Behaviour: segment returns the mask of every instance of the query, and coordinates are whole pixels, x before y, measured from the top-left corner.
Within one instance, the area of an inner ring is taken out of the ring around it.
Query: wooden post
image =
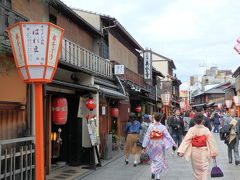
[[[35,124],[36,146],[35,145],[36,153],[35,151],[36,157],[36,180],[44,180],[44,145],[43,126],[43,98],[42,87],[42,83],[34,83],[35,99]]]
[[[240,106],[237,107],[238,111],[238,118],[240,118]]]

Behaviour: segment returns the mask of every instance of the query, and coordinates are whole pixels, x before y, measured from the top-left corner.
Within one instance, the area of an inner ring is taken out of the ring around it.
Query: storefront
[[[85,164],[88,165],[91,163],[90,153],[91,147],[89,135],[87,127],[87,120],[86,118],[87,114],[98,113],[94,111],[86,110],[86,101],[91,95],[94,99],[98,99],[95,97],[98,91],[97,88],[80,84],[71,80],[72,72],[60,69],[59,68],[60,73],[57,73],[52,83],[46,85],[44,89],[45,97],[44,95],[45,119],[44,127],[45,139],[45,161],[47,173],[51,170],[67,165],[76,166]],[[80,113],[80,109],[85,109]],[[63,120],[65,115],[66,119]],[[87,80],[85,76],[85,81]],[[60,77],[64,76],[64,78]]]

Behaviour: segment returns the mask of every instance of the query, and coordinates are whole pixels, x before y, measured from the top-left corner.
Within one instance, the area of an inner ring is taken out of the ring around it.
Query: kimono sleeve
[[[167,129],[168,128],[164,128],[163,132],[164,138],[164,145],[167,150],[169,147],[176,146],[176,145],[173,139]]]
[[[192,138],[192,129],[191,127],[185,136],[181,144],[178,149],[178,152],[181,153],[185,153],[187,149],[191,144]]]
[[[211,132],[209,130],[208,139],[207,137],[207,142],[209,146],[210,156],[212,157],[213,156],[217,156],[218,154],[218,152],[215,140]]]

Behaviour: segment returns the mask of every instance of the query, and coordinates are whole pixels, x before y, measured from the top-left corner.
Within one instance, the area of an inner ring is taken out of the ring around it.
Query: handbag
[[[138,147],[142,147],[142,142],[140,142],[139,138],[136,143],[136,144]]]
[[[224,175],[222,171],[217,165],[216,159],[215,157],[213,161],[214,165],[214,166],[211,171],[211,176],[212,178],[217,177],[223,177]]]
[[[150,161],[150,159],[149,155],[145,152],[146,153],[142,153],[140,157],[140,162],[146,163],[146,162]]]

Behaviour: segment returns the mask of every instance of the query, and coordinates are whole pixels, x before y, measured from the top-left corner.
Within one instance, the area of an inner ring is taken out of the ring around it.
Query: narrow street
[[[150,173],[150,165],[140,165],[135,168],[131,162],[127,165],[124,164],[124,159],[123,157],[109,164],[104,167],[99,169],[82,180],[151,180]],[[167,156],[168,163],[169,165],[169,169],[161,175],[161,180],[192,180],[192,174],[191,163],[184,160],[186,159],[181,158],[176,155],[172,155],[171,151],[168,151]],[[225,144],[220,141],[218,134],[215,134],[215,138],[216,138],[220,154],[217,159],[218,164],[224,173],[224,178],[215,178],[213,179],[230,180],[240,180],[240,166],[236,166],[235,164],[228,164],[227,152],[227,148]],[[210,180],[210,175],[209,178]]]

